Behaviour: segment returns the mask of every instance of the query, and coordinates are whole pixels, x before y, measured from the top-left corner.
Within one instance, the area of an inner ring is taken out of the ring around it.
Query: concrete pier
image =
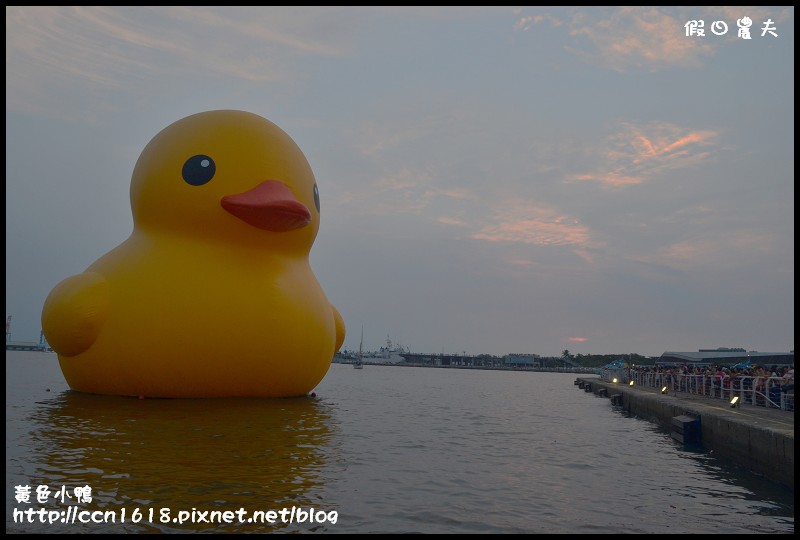
[[[744,404],[733,409],[728,401],[682,392],[662,394],[659,389],[602,381],[599,376],[577,377],[575,384],[580,389],[601,396],[607,396],[631,414],[658,424],[671,432],[679,422],[672,421],[678,417],[684,417],[684,423],[691,419],[700,420],[700,444],[720,456],[774,481],[794,489],[794,412]]]

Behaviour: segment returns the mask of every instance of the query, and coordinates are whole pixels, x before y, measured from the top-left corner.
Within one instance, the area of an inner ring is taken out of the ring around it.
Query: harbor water
[[[794,492],[715,457],[712,452],[684,447],[653,423],[630,416],[606,399],[575,389],[573,374],[366,365],[362,370],[335,363],[311,396],[288,399],[142,399],[88,395],[69,391],[53,353],[6,351],[6,532],[24,533],[257,532],[377,533],[717,533],[794,533]]]

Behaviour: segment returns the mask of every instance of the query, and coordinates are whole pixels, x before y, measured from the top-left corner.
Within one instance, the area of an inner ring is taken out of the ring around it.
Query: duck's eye
[[[186,160],[184,164],[182,170],[183,179],[189,184],[195,186],[200,186],[210,181],[215,174],[216,168],[213,159],[205,155],[196,155]]]
[[[317,212],[319,213],[320,211],[320,204],[319,193],[317,185],[315,183],[313,190],[314,200]]]

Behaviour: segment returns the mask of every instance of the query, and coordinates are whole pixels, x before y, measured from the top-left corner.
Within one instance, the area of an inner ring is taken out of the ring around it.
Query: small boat
[[[363,369],[363,360],[362,362],[363,354],[363,326],[362,324],[361,335],[361,339],[359,347],[358,355],[353,361],[353,365],[354,369]]]

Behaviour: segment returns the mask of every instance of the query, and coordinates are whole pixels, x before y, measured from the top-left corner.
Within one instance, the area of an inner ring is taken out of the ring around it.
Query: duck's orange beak
[[[274,232],[284,232],[303,227],[311,221],[311,214],[307,207],[297,200],[289,188],[281,182],[276,180],[267,180],[247,192],[226,196],[221,199],[221,205],[224,209],[238,218],[255,227]]]

